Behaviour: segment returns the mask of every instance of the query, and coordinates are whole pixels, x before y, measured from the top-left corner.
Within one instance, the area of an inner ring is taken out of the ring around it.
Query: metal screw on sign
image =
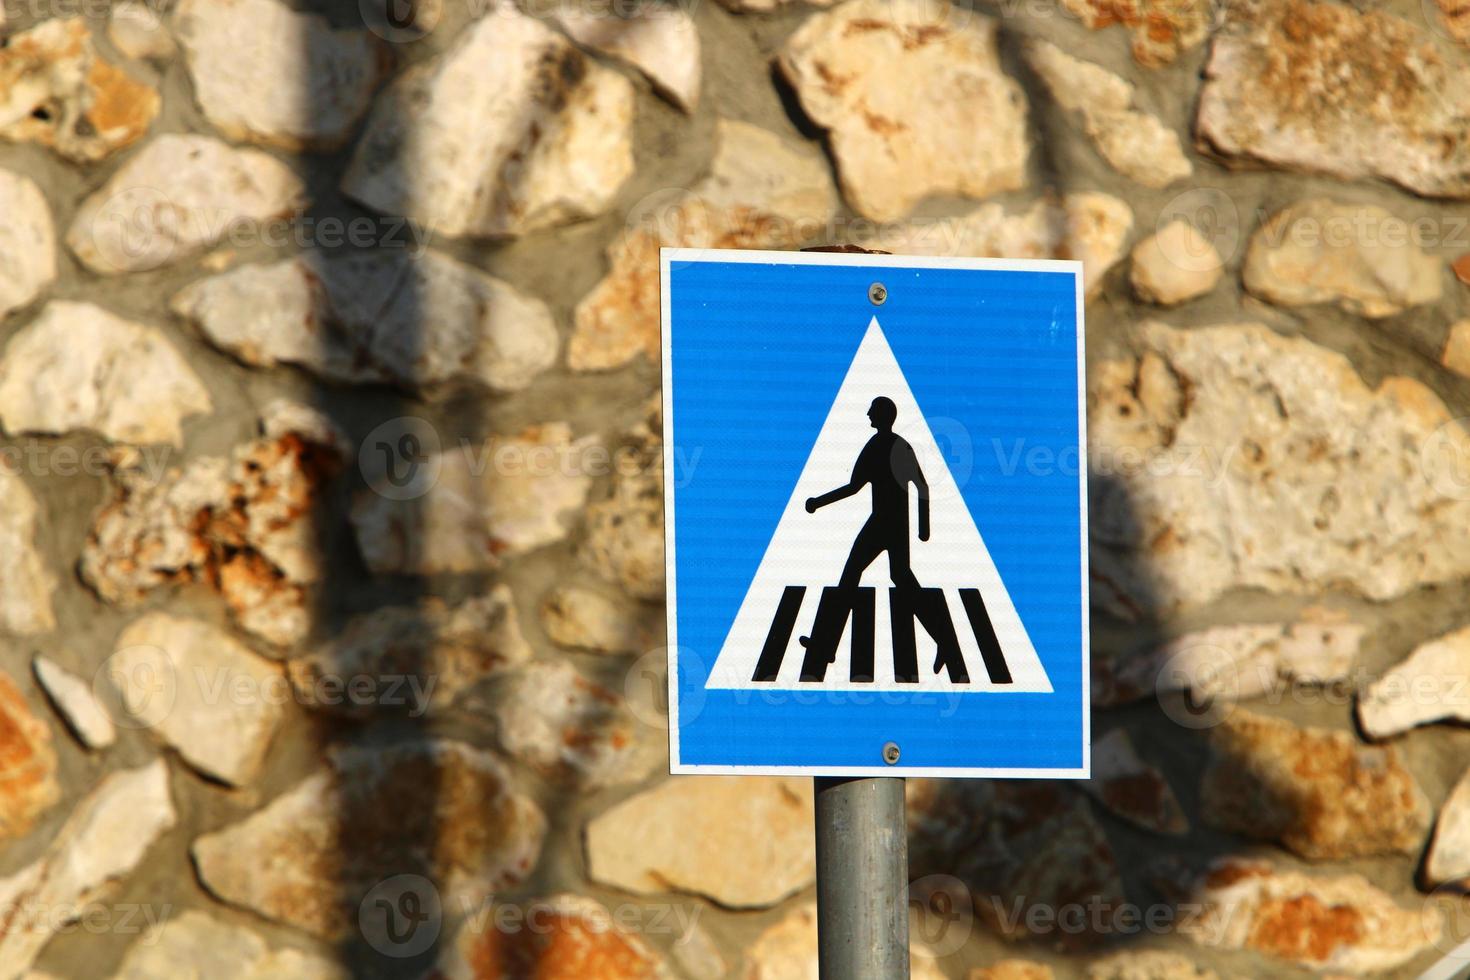
[[[872,304],[876,306],[883,305],[887,297],[887,290],[885,285],[880,282],[875,282],[870,285],[868,292],[868,296]]]
[[[896,743],[889,741],[883,747],[882,753],[885,764],[894,765],[899,761],[900,755],[900,748]]]

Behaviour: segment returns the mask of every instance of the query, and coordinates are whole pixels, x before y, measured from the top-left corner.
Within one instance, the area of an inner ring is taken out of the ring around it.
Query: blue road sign
[[[918,258],[866,254],[664,249],[661,258],[671,763],[674,773],[1087,777],[1089,769],[1088,639],[1081,266],[1077,262]]]

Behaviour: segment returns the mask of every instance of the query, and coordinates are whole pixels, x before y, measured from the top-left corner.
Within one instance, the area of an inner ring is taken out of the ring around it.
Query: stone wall
[[[427,0],[412,6],[266,0],[5,0],[0,98],[0,977],[815,977],[810,797],[807,781],[666,777],[656,251],[660,244],[782,248],[851,241],[902,253],[1082,259],[1087,283],[1096,778],[1087,783],[910,782],[915,977],[1415,976],[1470,934],[1470,691],[1470,440],[1459,421],[1470,406],[1470,21],[1454,1],[1003,0],[966,5],[914,0],[527,3]]]

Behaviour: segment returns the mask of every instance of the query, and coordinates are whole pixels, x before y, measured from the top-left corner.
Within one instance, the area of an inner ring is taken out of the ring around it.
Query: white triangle
[[[705,687],[718,689],[1018,692],[1051,693],[1052,687],[944,457],[875,317],[866,331],[717,658]],[[948,672],[935,673],[933,665],[937,645],[917,623],[918,683],[895,680],[888,599],[890,585],[887,555],[881,555],[865,570],[860,584],[875,587],[873,680],[850,681],[851,621],[846,627],[835,658],[820,681],[800,680],[805,651],[798,638],[810,635],[823,587],[837,585],[854,539],[871,514],[869,489],[808,514],[804,502],[848,482],[855,460],[874,433],[866,414],[877,396],[889,397],[898,408],[894,431],[912,446],[929,486],[932,534],[928,542],[917,541],[916,494],[910,493],[910,565],[921,586],[942,588],[969,675],[968,683],[955,683]],[[774,680],[752,680],[783,594],[788,586],[804,586],[806,591]],[[958,592],[962,588],[979,590],[1011,677],[1009,684],[991,681]]]

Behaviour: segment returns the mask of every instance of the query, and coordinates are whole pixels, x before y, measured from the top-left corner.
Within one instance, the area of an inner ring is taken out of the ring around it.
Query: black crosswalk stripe
[[[849,680],[854,683],[874,682],[876,588],[866,587],[847,589],[830,586],[822,588],[810,634],[799,639],[805,651],[800,674],[801,682],[816,683],[825,680],[828,667],[835,662],[842,637],[851,619]],[[919,683],[915,622],[937,643],[935,671],[946,670],[952,683],[965,684],[971,682],[947,603],[940,588],[912,590],[894,588],[888,589],[895,680],[900,683]],[[808,590],[803,586],[785,586],[752,676],[752,682],[775,682]],[[1014,683],[979,589],[964,588],[957,590],[989,678],[992,684]]]

